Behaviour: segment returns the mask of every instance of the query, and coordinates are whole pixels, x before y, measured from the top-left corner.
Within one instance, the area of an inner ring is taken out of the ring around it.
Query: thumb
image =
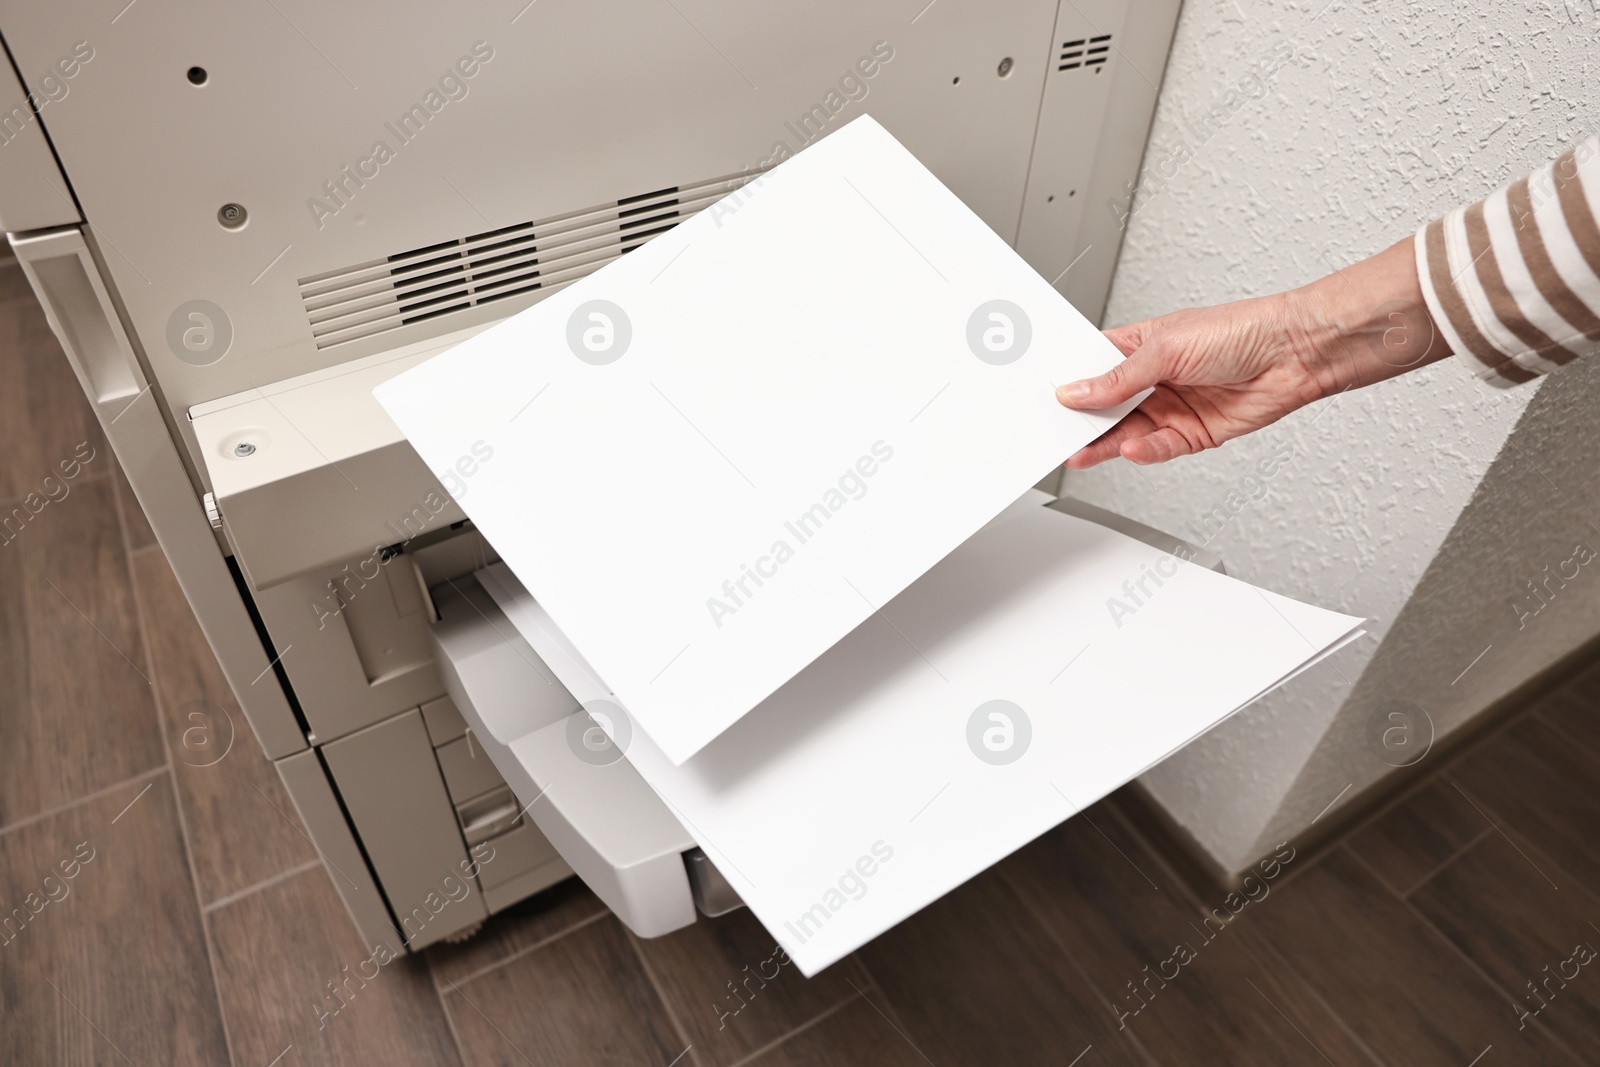
[[[1123,361],[1102,375],[1065,384],[1057,389],[1057,399],[1070,408],[1096,410],[1112,407],[1167,378],[1170,371],[1162,347],[1149,338],[1141,323],[1106,331],[1106,335],[1119,349],[1128,354]]]

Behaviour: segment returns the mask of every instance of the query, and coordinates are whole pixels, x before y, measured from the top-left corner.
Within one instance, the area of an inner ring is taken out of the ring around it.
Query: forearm
[[[1552,163],[1477,203],[1430,223],[1414,235],[1358,263],[1296,290],[1212,307],[1190,308],[1108,330],[1105,335],[1127,358],[1102,375],[1058,386],[1057,397],[1068,408],[1110,409],[1144,390],[1151,392],[1120,424],[1068,460],[1077,469],[1120,455],[1137,463],[1156,463],[1214,447],[1265,426],[1312,401],[1390,378],[1457,352],[1494,385],[1514,384],[1588,353],[1600,354],[1600,140],[1591,136]]]
[[[1299,318],[1303,362],[1316,373],[1324,393],[1381,380],[1456,352],[1472,362],[1479,376],[1497,385],[1513,385],[1600,349],[1600,141],[1592,135],[1556,160],[1483,199],[1428,224],[1414,236],[1369,259],[1283,296]]]
[[[1451,355],[1451,347],[1429,312],[1418,276],[1412,238],[1406,238],[1369,258],[1301,288],[1283,294],[1286,316],[1293,325],[1294,344],[1301,362],[1325,396],[1390,378]]]

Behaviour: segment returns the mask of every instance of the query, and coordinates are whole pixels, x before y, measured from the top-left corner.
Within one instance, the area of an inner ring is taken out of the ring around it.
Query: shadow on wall
[[[1300,832],[1348,785],[1343,803],[1402,766],[1424,767],[1436,755],[1423,755],[1430,720],[1436,742],[1600,633],[1600,419],[1600,357],[1574,362],[1542,383],[1352,691],[1329,726],[1252,851],[1261,853],[1286,835]],[[1426,712],[1426,720],[1404,705],[1408,702]]]

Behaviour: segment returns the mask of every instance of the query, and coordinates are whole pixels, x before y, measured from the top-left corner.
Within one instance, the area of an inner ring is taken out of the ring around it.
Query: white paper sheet
[[[1146,769],[1357,631],[1361,620],[1309,606],[1174,558],[1102,526],[1021,502],[996,519],[799,675],[686,763],[675,767],[646,734],[635,729],[626,754],[802,970],[812,975]],[[604,697],[605,689],[502,564],[479,576],[525,638],[580,701]],[[1011,701],[1030,723],[1031,739],[1016,762],[995,765],[977,756],[988,730],[1001,755],[1016,750],[1021,720],[1013,714],[1010,750],[1002,721],[983,720],[969,745],[969,723],[981,704]]]
[[[671,762],[685,760],[863,621],[1073,452],[1109,428],[1127,408],[1086,416],[1056,403],[1054,385],[1107,370],[1122,358],[1108,341],[871,118],[862,116],[708,210],[513,318],[377,388],[376,396],[430,467]]]

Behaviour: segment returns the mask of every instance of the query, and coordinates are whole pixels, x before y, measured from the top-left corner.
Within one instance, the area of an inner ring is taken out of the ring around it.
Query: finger
[[[1194,453],[1198,448],[1173,427],[1165,427],[1125,442],[1121,445],[1121,455],[1132,462],[1141,465],[1151,465]]]
[[[1101,331],[1105,337],[1113,343],[1125,356],[1130,355],[1142,345],[1148,333],[1149,319]]]
[[[1123,442],[1153,433],[1156,428],[1155,422],[1143,412],[1137,409],[1111,429],[1068,459],[1065,465],[1070,469],[1086,469],[1100,463],[1120,456]]]
[[[1161,346],[1152,342],[1142,344],[1119,364],[1100,376],[1066,384],[1057,389],[1057,398],[1064,406],[1091,410],[1109,408],[1160,382],[1168,375],[1167,360]]]
[[[1120,445],[1109,445],[1105,442],[1097,441],[1081,449],[1066,460],[1064,466],[1071,470],[1085,470],[1120,456]]]

